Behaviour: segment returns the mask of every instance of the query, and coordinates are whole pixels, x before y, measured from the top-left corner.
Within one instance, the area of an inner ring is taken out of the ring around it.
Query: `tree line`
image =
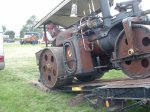
[[[38,21],[37,22],[37,17],[34,15],[32,15],[26,22],[25,26],[24,24],[20,32],[20,38],[23,38],[26,31],[27,32],[35,32],[40,33],[43,31],[40,29],[35,29],[33,28],[36,24]]]
[[[37,19],[38,18],[34,15],[33,15],[30,17],[29,18],[26,22],[25,25],[24,24],[20,31],[20,38],[23,38],[24,36],[25,32],[36,32],[40,33],[43,31],[40,29],[33,29],[34,25],[38,22]],[[15,37],[15,32],[12,30],[7,30],[6,26],[2,26],[3,32],[4,30],[4,35],[8,35],[10,37],[8,38],[14,39]]]
[[[2,26],[2,27],[4,34],[5,35],[9,35],[9,38],[14,39],[15,35],[15,32],[11,30],[7,30],[6,27],[7,26]]]

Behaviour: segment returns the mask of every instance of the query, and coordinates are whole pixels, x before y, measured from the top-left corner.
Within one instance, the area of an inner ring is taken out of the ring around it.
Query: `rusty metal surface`
[[[70,70],[76,66],[76,68],[75,72],[72,73],[79,75],[78,74],[86,73],[87,75],[90,71],[90,73],[94,71],[94,67],[92,59],[91,52],[85,50],[83,43],[83,42],[82,38],[76,37],[72,37],[74,38],[71,38],[65,42],[64,43],[64,49],[65,53],[64,53],[66,60],[66,62],[64,62],[68,65],[67,66]],[[85,45],[88,46],[88,39],[85,39]]]
[[[134,39],[133,36],[133,35],[131,22],[128,18],[126,19],[125,20],[124,18],[123,23],[125,34],[127,39],[128,45],[129,48],[135,50],[134,45],[135,40],[134,42],[135,37]]]
[[[94,68],[92,59],[91,52],[85,50],[83,43],[83,42],[82,38],[78,37],[74,37],[76,38],[72,38],[71,40],[73,43],[75,50],[75,52],[77,60],[77,66],[78,64],[77,69],[77,70],[76,74],[85,73],[83,72],[87,73],[93,71]],[[85,45],[88,46],[88,39],[85,39]]]
[[[85,50],[84,45],[83,47],[83,42],[81,38],[79,38],[78,44],[79,50],[79,54],[77,55],[80,55],[80,59],[81,65],[83,67],[78,68],[81,70],[81,69],[86,72],[89,71],[93,71],[93,67],[94,69],[91,55],[91,52]],[[85,39],[85,43],[88,48],[88,41],[89,40]]]
[[[138,55],[137,56],[141,54],[148,53],[150,52],[150,30],[147,28],[143,26],[139,25],[140,26],[133,27],[132,32],[133,30],[133,38],[135,38],[134,41],[135,48],[139,49],[136,51],[138,51],[131,55],[129,54],[129,50],[131,46],[128,43],[128,41],[126,35],[124,34],[121,36],[117,43],[116,50],[116,57],[121,59],[121,58],[130,56],[134,56],[134,54]],[[136,78],[144,78],[150,76],[150,57],[144,58],[144,57],[141,59],[136,59],[132,58],[127,60],[128,61],[123,61],[118,63],[123,72],[129,76],[129,77]]]
[[[134,87],[139,87],[144,85],[144,86],[148,85],[150,88],[150,78],[142,79],[132,79],[127,78],[123,79],[115,79],[103,80],[105,79],[101,80],[98,80],[84,83],[80,83],[72,84],[68,86],[63,86],[66,87],[83,87],[81,88],[88,87],[106,87],[106,86],[110,88],[111,87],[118,88],[122,88],[129,87],[127,88]]]
[[[56,46],[62,46],[64,41],[67,39],[72,37],[72,34],[75,29],[75,27],[68,29],[64,31],[60,32],[59,33],[56,38]]]
[[[97,35],[91,35],[93,36],[86,37],[84,38],[89,38],[89,42],[92,42],[94,44],[94,48],[92,52],[94,55],[99,56],[104,54],[102,48],[101,50],[101,45],[100,45],[98,40],[97,39]],[[96,40],[98,41],[95,41]]]
[[[138,49],[136,45],[137,45],[136,41],[137,37],[136,39],[134,35],[133,37],[132,26],[133,21],[135,23],[136,23],[140,22],[145,19],[144,18],[143,16],[139,17],[130,17],[123,20],[123,25],[126,37],[128,43],[128,47],[131,48],[128,50],[134,50],[132,51],[134,52],[130,51],[131,53],[131,54],[139,51],[138,50]]]
[[[90,46],[88,45],[89,41],[88,38],[85,38],[83,43],[83,39],[80,37],[76,36],[74,37],[69,39],[65,41],[63,45],[64,49],[64,53],[65,69],[68,74],[69,75],[71,76],[72,74],[72,77],[75,76],[81,81],[89,81],[97,79],[99,77],[103,76],[103,72],[99,72],[98,74],[98,72],[94,70],[94,66],[95,62],[93,60],[91,52],[86,50],[85,47],[88,48]],[[85,46],[84,45],[85,43]]]

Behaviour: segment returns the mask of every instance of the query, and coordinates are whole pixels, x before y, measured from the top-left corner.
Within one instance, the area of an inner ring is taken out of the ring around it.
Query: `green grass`
[[[65,93],[53,92],[53,91],[48,93],[41,91],[40,90],[35,88],[28,83],[32,80],[38,80],[39,76],[38,67],[36,66],[35,53],[37,51],[43,47],[45,45],[28,45],[10,44],[6,44],[4,45],[5,51],[5,55],[6,65],[5,70],[0,71],[0,112],[106,112],[106,110],[105,109],[101,110],[95,110],[87,105],[87,103],[81,103],[73,107],[69,106],[68,103],[71,98],[75,96],[74,95]],[[119,71],[112,70],[112,71],[108,73],[102,78],[107,79],[111,77],[115,77],[119,78],[122,77],[126,77],[121,73],[123,72]]]
[[[74,95],[71,94],[54,92],[46,93],[35,88],[29,84],[29,81],[34,80],[38,80],[39,74],[38,69],[36,65],[35,54],[35,52],[42,48],[45,45],[34,45],[36,46],[28,45],[22,45],[24,46],[17,44],[6,44],[4,45],[5,51],[6,65],[5,70],[0,71],[0,112],[97,112],[97,111],[88,106],[84,103],[78,104],[77,106],[71,107],[68,104],[69,101]]]

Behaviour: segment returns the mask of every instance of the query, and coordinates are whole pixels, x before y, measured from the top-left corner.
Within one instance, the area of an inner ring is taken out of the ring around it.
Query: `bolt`
[[[50,70],[51,70],[51,65],[49,63],[45,66]]]
[[[133,55],[135,53],[133,49],[132,48],[128,50],[128,55]]]

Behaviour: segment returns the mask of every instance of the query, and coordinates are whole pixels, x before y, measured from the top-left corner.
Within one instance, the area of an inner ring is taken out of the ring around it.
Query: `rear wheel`
[[[133,33],[133,37],[135,41],[134,40],[135,47],[137,50],[138,51],[132,54],[134,55],[130,55],[130,49],[131,49],[128,44],[128,41],[124,32],[121,33],[118,38],[116,43],[115,50],[115,54],[117,59],[123,59],[124,57],[128,57],[128,59],[126,60],[120,60],[120,62],[118,62],[118,64],[122,71],[127,75],[132,78],[145,78],[150,76],[150,57],[144,56],[146,57],[142,56],[142,57],[138,59],[137,57],[145,53],[150,53],[150,32],[149,28],[146,27],[141,25],[133,25],[132,31]]]

